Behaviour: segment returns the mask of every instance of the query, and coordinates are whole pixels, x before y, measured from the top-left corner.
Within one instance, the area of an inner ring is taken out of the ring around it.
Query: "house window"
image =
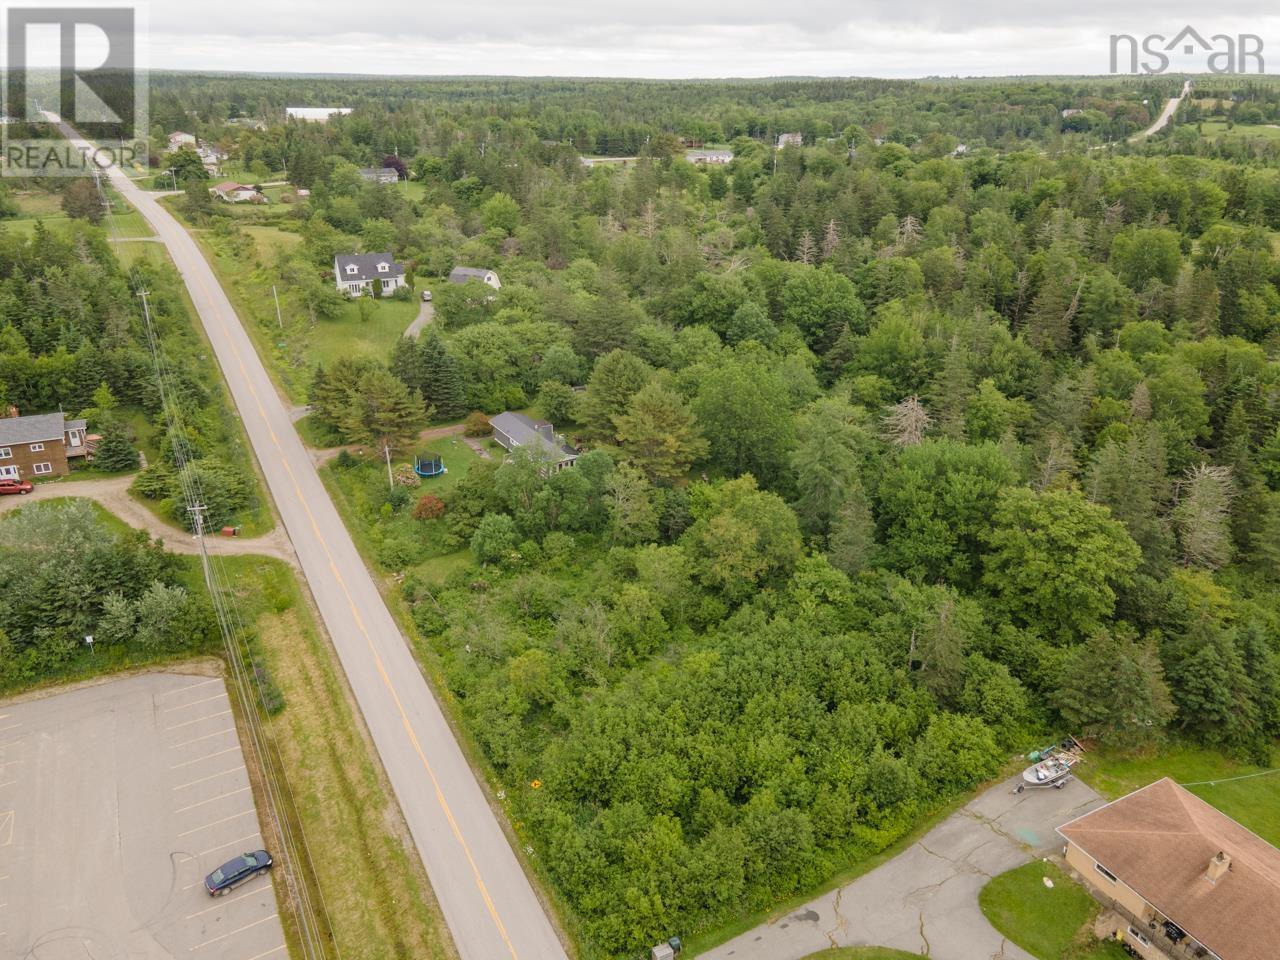
[[[1107,879],[1109,882],[1114,883],[1118,882],[1116,876],[1100,864],[1095,862],[1095,870]]]
[[[1131,925],[1127,929],[1127,936],[1144,946],[1150,946],[1150,942],[1147,937]]]
[[[45,447],[44,443],[34,443],[30,444],[29,448],[31,452],[36,452],[44,450]]]
[[[51,463],[47,462],[33,464],[32,470],[35,475],[45,475],[53,473]]]
[[[11,448],[7,447],[0,447],[0,459],[7,459],[11,457],[12,453]]]
[[[377,268],[379,273],[384,273],[389,271],[389,265],[384,262],[378,264]]]
[[[348,275],[352,275],[358,273],[358,267],[353,264],[346,266],[346,271]]]

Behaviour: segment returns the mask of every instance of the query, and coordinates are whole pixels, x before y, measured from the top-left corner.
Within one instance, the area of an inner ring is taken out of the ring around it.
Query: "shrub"
[[[407,464],[399,464],[394,471],[394,478],[396,483],[407,488],[418,488],[421,484],[421,479],[411,465]]]
[[[492,430],[489,420],[481,411],[474,411],[465,418],[464,425],[464,435],[468,437],[478,437],[488,435]]]
[[[420,520],[431,520],[438,519],[444,516],[446,511],[446,504],[441,498],[433,494],[427,494],[419,498],[413,512],[414,518]]]

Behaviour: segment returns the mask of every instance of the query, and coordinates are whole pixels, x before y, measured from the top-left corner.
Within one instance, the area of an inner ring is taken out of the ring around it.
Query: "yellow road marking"
[[[361,617],[343,577],[334,563],[332,554],[288,461],[247,369],[238,346],[228,327],[223,335],[234,357],[267,431],[276,447],[298,500],[305,512],[314,534],[329,561],[330,569],[342,590],[352,616],[365,640],[379,674],[391,697],[412,745],[431,781],[435,797],[470,866],[476,886],[500,936],[514,960],[518,960],[518,954],[484,882],[477,864],[443,792],[438,779],[423,749],[396,689]],[[199,270],[192,275],[206,300],[221,313],[221,307]],[[203,255],[190,237],[183,230],[183,235],[195,249],[195,254],[203,260]],[[157,216],[170,216],[155,203]],[[166,226],[182,231],[181,227],[174,221]],[[136,185],[129,181],[130,188],[140,193]],[[160,227],[153,222],[152,227],[160,233]],[[127,197],[130,190],[122,189],[121,193]],[[141,212],[141,204],[133,203]]]

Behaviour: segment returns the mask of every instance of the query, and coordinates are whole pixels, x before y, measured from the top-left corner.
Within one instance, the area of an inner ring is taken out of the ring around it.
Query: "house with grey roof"
[[[61,412],[18,417],[15,410],[13,415],[0,418],[0,479],[27,479],[66,475],[69,471],[68,460],[89,455],[91,451],[87,433],[87,422],[82,419],[67,420]]]
[[[340,254],[335,256],[334,265],[335,286],[339,292],[355,297],[365,293],[387,295],[406,284],[404,265],[394,261],[390,252],[358,254]]]
[[[552,425],[548,421],[534,420],[519,412],[504,411],[490,420],[494,440],[510,454],[519,449],[528,451],[533,457],[546,463],[546,472],[556,472],[574,465],[578,456],[578,450],[566,443],[562,435],[556,434]]]
[[[501,283],[496,273],[488,269],[457,266],[449,273],[449,283],[462,284],[472,280],[478,280],[497,290],[501,288]]]
[[[388,167],[380,168],[360,168],[359,173],[363,180],[370,183],[387,184],[396,183],[399,179],[399,173],[396,169]]]

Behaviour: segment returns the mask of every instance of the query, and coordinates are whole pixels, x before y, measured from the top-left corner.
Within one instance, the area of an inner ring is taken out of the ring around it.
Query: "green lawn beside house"
[[[1073,881],[1056,865],[1045,861],[1034,861],[993,878],[980,892],[979,903],[985,916],[1002,935],[1040,960],[1125,960],[1126,955],[1117,943],[1097,941],[1090,926],[1102,908],[1082,887]],[[1046,878],[1052,882],[1052,888],[1045,883]]]
[[[1264,767],[1233,760],[1207,748],[1174,741],[1155,753],[1134,755],[1104,750],[1092,751],[1078,770],[1081,778],[1109,799],[1115,799],[1166,776],[1187,787],[1190,791],[1274,845],[1280,846],[1280,772],[1266,773],[1280,766],[1280,748],[1274,752],[1271,763]]]

